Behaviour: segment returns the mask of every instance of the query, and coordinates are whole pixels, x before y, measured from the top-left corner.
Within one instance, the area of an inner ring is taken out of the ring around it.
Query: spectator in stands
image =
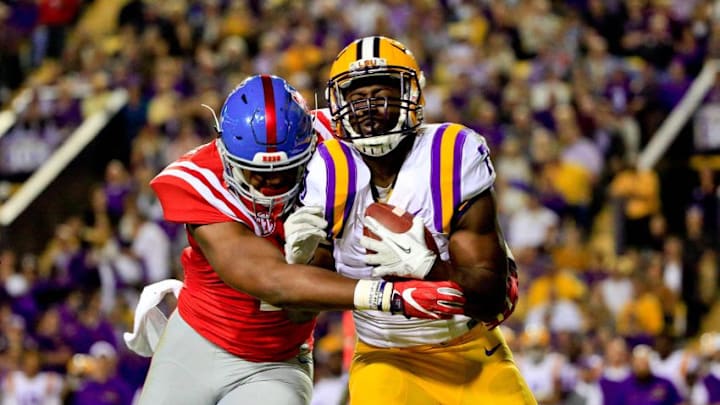
[[[659,187],[659,181],[656,173],[650,169],[639,170],[631,164],[626,164],[624,169],[615,176],[610,185],[610,195],[618,204],[618,208],[622,213],[621,231],[622,239],[619,250],[623,251],[627,248],[645,248],[650,247],[651,241],[649,223],[652,216],[658,213],[660,208]]]
[[[605,345],[604,352],[605,364],[600,381],[600,385],[602,392],[605,405],[618,404],[624,403],[623,391],[622,387],[630,376],[630,367],[626,342],[621,338],[614,338]]]
[[[619,258],[614,265],[610,266],[609,271],[609,277],[599,282],[597,286],[600,292],[604,305],[610,312],[615,320],[618,318],[623,310],[633,298],[634,294],[634,286],[631,278],[637,267],[636,261],[637,259],[634,255],[626,254]]]
[[[24,353],[28,350],[35,349],[36,344],[32,338],[28,333],[25,320],[19,315],[11,314],[0,325],[0,370],[14,370],[19,366]]]
[[[628,404],[676,405],[683,402],[683,400],[672,382],[655,374],[651,368],[650,361],[652,354],[652,350],[649,346],[643,345],[638,345],[632,351],[632,373],[621,389],[622,401],[617,404]]]
[[[525,320],[526,324],[543,324],[551,333],[564,332],[581,332],[585,326],[584,316],[578,304],[587,292],[587,288],[581,280],[571,271],[567,269],[561,269],[551,266],[548,272],[532,281],[529,287],[527,295],[528,307],[528,312]]]
[[[66,366],[73,353],[69,345],[62,334],[60,314],[57,307],[53,306],[44,311],[39,318],[35,330],[34,337],[37,342],[39,352],[42,356],[44,365],[43,369],[65,374],[66,370]]]
[[[128,101],[122,111],[124,123],[125,121],[127,139],[126,144],[127,151],[129,151],[132,142],[147,122],[147,115],[148,101],[143,93],[139,79],[133,79],[126,86],[128,93]]]
[[[515,212],[509,221],[508,236],[508,242],[511,248],[515,249],[518,255],[523,255],[525,250],[541,250],[550,245],[554,240],[559,224],[559,220],[556,214],[552,211],[540,204],[537,193],[531,189],[526,195],[526,208]]]
[[[677,333],[680,323],[676,323],[676,316],[682,311],[679,295],[674,291],[665,283],[664,264],[664,257],[659,253],[652,253],[647,258],[647,263],[644,267],[648,285],[653,294],[661,301],[664,326],[661,334],[666,333],[673,334]],[[679,280],[677,284],[679,288]]]
[[[76,128],[82,121],[82,114],[80,108],[80,103],[77,97],[75,96],[73,86],[69,79],[64,79],[59,82],[58,86],[58,94],[53,107],[53,118],[57,126],[69,132],[72,129]]]
[[[677,342],[675,337],[669,333],[663,333],[656,338],[650,358],[650,368],[657,376],[665,378],[672,382],[674,386],[682,397],[687,398],[690,392],[687,383],[689,373],[693,370],[697,369],[697,361],[693,353],[688,349],[677,347]]]
[[[687,75],[682,61],[676,58],[672,60],[668,68],[667,76],[662,79],[660,83],[661,99],[662,104],[666,111],[670,111],[675,108],[682,98],[690,85],[690,81]]]
[[[121,405],[130,404],[134,394],[126,382],[119,378],[117,374],[117,352],[113,345],[105,341],[97,341],[89,348],[89,358],[84,358],[85,365],[80,367],[76,372],[80,380],[75,391],[72,396],[72,405]]]
[[[516,360],[518,367],[525,378],[536,399],[540,403],[554,404],[559,402],[561,397],[562,374],[567,366],[565,357],[553,350],[550,344],[550,332],[541,324],[533,324],[526,327],[521,336],[521,353]]]
[[[590,261],[590,253],[584,242],[584,237],[582,232],[574,222],[570,221],[564,221],[557,243],[552,245],[550,251],[555,266],[564,269],[569,269],[577,273],[578,276],[588,281],[595,281],[589,279],[592,275],[583,273],[589,273]]]
[[[168,151],[168,139],[156,125],[148,124],[140,131],[138,135],[133,141],[131,145],[130,162],[132,166],[147,166],[151,168],[155,171],[159,170],[168,163],[166,154]]]
[[[562,104],[553,109],[553,118],[561,145],[560,159],[563,164],[581,167],[588,175],[590,190],[596,185],[600,178],[604,163],[599,149],[593,142],[583,136],[577,122],[577,115],[571,106]],[[590,207],[592,191],[586,198],[575,201],[569,201],[569,212],[581,228],[587,231],[591,227]]]
[[[111,224],[115,225],[123,213],[125,200],[132,190],[132,180],[124,164],[118,160],[113,160],[108,163],[105,170],[103,189],[106,199],[107,209]]]
[[[188,119],[181,122],[179,131],[175,137],[165,146],[164,160],[167,162],[173,162],[183,154],[189,150],[191,150],[200,145],[206,140],[199,136],[192,121]],[[143,167],[149,167],[156,171],[157,167],[146,165]]]
[[[686,336],[693,336],[699,332],[702,318],[708,311],[717,293],[717,276],[712,276],[717,269],[716,254],[710,242],[704,235],[703,229],[704,219],[702,211],[696,206],[692,206],[686,211],[685,220],[685,231],[683,243],[683,250],[682,299],[686,307]]]
[[[149,220],[138,209],[135,195],[131,194],[127,200],[124,213],[120,220],[118,232],[121,246],[129,248],[129,253],[137,260],[142,270],[142,285],[156,282],[170,277],[170,239],[159,225]]]
[[[330,331],[318,341],[315,347],[315,381],[311,405],[333,405],[343,403],[347,401],[347,374],[343,372],[343,337],[340,328]]]
[[[38,3],[39,17],[39,26],[36,30],[36,35],[35,44],[37,48],[35,51],[36,64],[46,57],[53,59],[59,59],[65,46],[65,42],[68,32],[68,28],[77,16],[80,6],[80,1],[76,0],[40,0]]]
[[[700,209],[703,215],[703,236],[711,243],[716,242],[720,236],[718,226],[720,226],[720,188],[717,183],[715,177],[715,171],[709,167],[698,169],[699,184],[692,190],[692,203]]]
[[[10,92],[18,89],[25,77],[25,71],[21,61],[23,57],[27,56],[24,50],[25,40],[34,28],[37,18],[37,6],[34,1],[23,0],[11,3],[0,3],[0,23],[4,28],[0,33],[0,99],[3,103],[9,99]]]
[[[602,358],[596,355],[590,355],[580,360],[578,366],[578,379],[573,389],[569,392],[565,401],[565,405],[602,405],[604,398],[600,387],[599,380],[603,369]]]
[[[675,297],[680,298],[683,281],[682,277],[684,272],[683,269],[683,251],[682,240],[675,236],[668,236],[664,238],[662,257],[660,264],[662,267],[662,278],[665,285],[672,293]]]
[[[90,89],[89,94],[85,95],[82,100],[81,107],[82,115],[85,120],[95,114],[104,110],[107,101],[110,94],[110,79],[105,71],[90,71],[89,76]]]
[[[2,404],[7,405],[36,404],[51,405],[59,405],[63,402],[64,388],[64,383],[63,378],[59,373],[45,371],[41,371],[42,363],[40,353],[34,350],[25,350],[22,355],[19,370],[14,370],[7,374],[2,379]]]
[[[662,332],[665,324],[662,302],[660,298],[652,288],[649,282],[648,276],[643,273],[635,273],[633,276],[633,291],[632,298],[622,309],[617,319],[617,332],[631,343],[635,344],[644,343],[652,343],[654,337]]]
[[[720,335],[716,332],[709,332],[702,335],[700,339],[700,363],[698,369],[698,379],[692,388],[691,394],[692,404],[714,404],[720,402]]]

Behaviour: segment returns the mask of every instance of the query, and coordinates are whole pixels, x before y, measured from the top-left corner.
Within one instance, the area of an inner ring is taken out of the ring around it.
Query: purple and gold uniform
[[[490,330],[464,315],[447,320],[407,319],[376,311],[356,311],[354,319],[359,340],[350,370],[350,396],[353,403],[435,403],[454,404],[489,403],[518,404],[535,403],[515,364],[499,328]],[[422,218],[439,246],[441,260],[449,260],[448,242],[455,220],[468,202],[493,186],[495,173],[484,138],[470,129],[457,123],[420,125],[411,149],[398,173],[394,187],[380,194],[384,201]],[[371,191],[370,172],[358,151],[351,146],[337,139],[326,139],[317,149],[308,166],[305,192],[300,195],[303,205],[324,207],[328,234],[333,238],[336,268],[339,273],[356,279],[372,278],[371,267],[364,262],[365,249],[359,244],[363,233],[362,220],[366,207],[375,201]],[[315,122],[317,132],[327,133],[327,111],[319,110]]]

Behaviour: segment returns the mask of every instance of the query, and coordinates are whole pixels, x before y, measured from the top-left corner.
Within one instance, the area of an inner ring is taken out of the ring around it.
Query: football
[[[373,218],[392,232],[401,233],[408,231],[412,226],[414,216],[403,209],[386,203],[375,202],[369,205],[365,211],[365,215]],[[428,248],[437,254],[439,259],[439,250],[430,230],[425,227],[425,241]],[[363,230],[364,235],[374,239],[380,238],[366,227]],[[432,270],[426,279],[431,279]],[[373,253],[371,250],[369,253]]]

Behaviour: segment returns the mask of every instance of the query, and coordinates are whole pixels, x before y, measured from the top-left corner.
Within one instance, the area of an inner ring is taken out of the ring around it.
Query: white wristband
[[[356,285],[354,292],[354,305],[356,310],[376,310],[388,312],[391,310],[391,302],[393,287],[393,283],[382,280],[359,280]]]

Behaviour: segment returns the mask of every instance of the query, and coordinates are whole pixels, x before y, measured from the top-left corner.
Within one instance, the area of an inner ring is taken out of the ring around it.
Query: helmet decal
[[[261,77],[265,103],[265,126],[267,137],[268,152],[276,152],[277,134],[276,112],[274,92],[270,76],[262,75]]]

